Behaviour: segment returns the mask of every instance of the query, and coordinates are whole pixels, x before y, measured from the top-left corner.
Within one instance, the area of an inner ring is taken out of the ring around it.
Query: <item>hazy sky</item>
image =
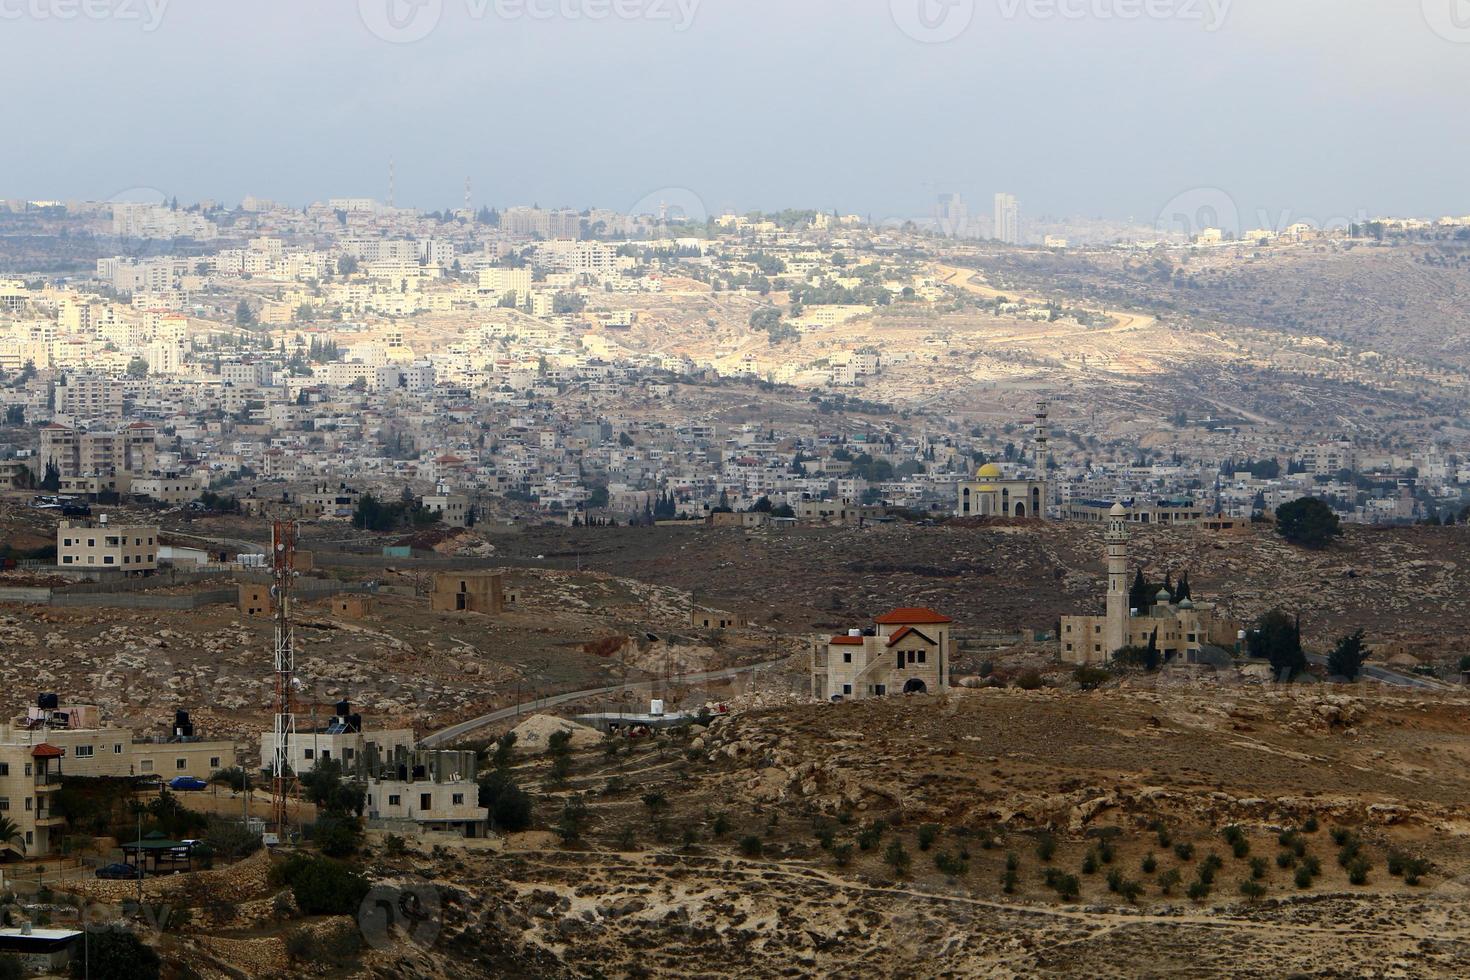
[[[389,157],[397,161],[397,203],[432,208],[459,206],[468,174],[475,203],[629,207],[649,197],[700,201],[708,210],[816,206],[888,217],[929,215],[937,192],[959,190],[981,211],[997,189],[1016,193],[1027,212],[1153,219],[1177,197],[1227,199],[1242,212],[1242,228],[1290,217],[1470,213],[1465,167],[1470,157],[1470,0],[919,0],[0,0],[0,72],[8,119],[0,143],[0,197],[109,199],[137,188],[234,203],[247,193],[299,204],[332,196],[386,196]]]

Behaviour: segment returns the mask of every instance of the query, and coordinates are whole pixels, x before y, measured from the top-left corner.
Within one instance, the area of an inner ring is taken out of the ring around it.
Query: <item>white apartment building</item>
[[[66,822],[52,807],[55,793],[61,788],[62,776],[101,777],[156,776],[165,781],[180,776],[206,779],[238,762],[235,742],[223,740],[208,741],[195,738],[187,713],[177,712],[169,738],[141,739],[128,730],[103,723],[95,705],[61,705],[55,695],[43,695],[26,712],[0,727],[0,817],[8,817],[18,825],[22,835],[21,841],[0,841],[0,852],[23,844],[23,856],[43,857],[54,852],[55,837]]]
[[[68,568],[82,568],[90,570],[119,570],[125,573],[149,574],[157,569],[158,531],[156,526],[109,525],[107,516],[103,515],[95,522],[60,522],[56,532],[58,566]]]

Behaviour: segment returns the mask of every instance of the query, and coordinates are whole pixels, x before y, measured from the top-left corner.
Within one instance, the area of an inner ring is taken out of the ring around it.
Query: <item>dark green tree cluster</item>
[[[1333,539],[1341,534],[1340,519],[1324,501],[1311,497],[1305,497],[1276,508],[1276,524],[1278,533],[1289,543],[1307,548],[1318,549],[1326,547]]]
[[[1339,639],[1328,657],[1328,671],[1330,675],[1343,677],[1350,681],[1357,680],[1367,655],[1364,630],[1360,629]]]
[[[1289,680],[1306,671],[1306,658],[1301,642],[1301,628],[1299,619],[1294,619],[1280,610],[1273,610],[1261,616],[1253,629],[1247,631],[1247,646],[1250,656],[1269,661],[1277,678],[1283,680]]]
[[[441,521],[441,515],[422,506],[421,502],[412,499],[393,502],[383,502],[371,494],[364,494],[360,499],[353,520],[355,527],[365,530],[378,531],[388,531],[429,526]]]

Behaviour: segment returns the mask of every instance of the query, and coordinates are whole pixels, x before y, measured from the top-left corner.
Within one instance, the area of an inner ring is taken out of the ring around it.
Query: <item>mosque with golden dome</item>
[[[991,462],[979,467],[973,480],[959,482],[956,515],[962,517],[1000,517],[1045,519],[1047,515],[1047,485],[1045,479],[1023,476],[1008,476],[999,464]]]

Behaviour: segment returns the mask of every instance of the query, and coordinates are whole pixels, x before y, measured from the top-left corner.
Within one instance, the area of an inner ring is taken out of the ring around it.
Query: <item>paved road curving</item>
[[[786,662],[786,658],[756,664],[727,668],[719,670],[680,675],[668,680],[658,679],[555,694],[492,712],[446,728],[426,736],[420,742],[421,747],[434,748],[459,739],[470,733],[523,713],[532,713],[580,699],[624,692],[652,691],[655,685],[666,683],[688,684],[732,678],[741,674],[778,666]]]

